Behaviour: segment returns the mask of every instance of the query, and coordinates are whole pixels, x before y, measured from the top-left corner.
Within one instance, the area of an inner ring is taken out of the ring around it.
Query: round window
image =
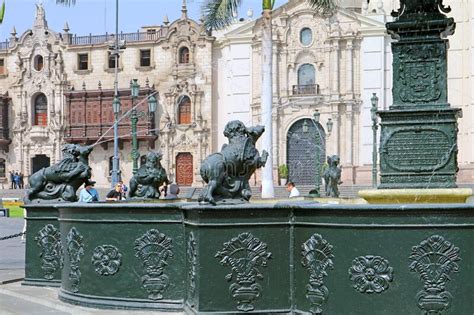
[[[40,55],[36,55],[34,59],[34,66],[35,70],[40,71],[43,69],[43,57]]]
[[[303,46],[309,46],[312,42],[312,32],[310,28],[303,28],[300,33],[300,41]]]

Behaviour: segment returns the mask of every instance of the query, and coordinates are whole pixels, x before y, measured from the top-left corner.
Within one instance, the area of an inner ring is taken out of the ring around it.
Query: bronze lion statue
[[[267,151],[263,151],[261,157],[255,145],[257,140],[264,133],[264,126],[246,127],[241,121],[235,120],[227,123],[224,132],[224,136],[228,138],[229,143],[223,145],[221,152],[212,154],[203,160],[200,169],[200,174],[202,178],[207,185],[202,191],[198,199],[200,203],[207,202],[213,204],[220,200],[227,199],[239,199],[247,201],[251,198],[251,192],[249,180],[255,170],[265,165],[268,155]]]
[[[73,144],[67,144],[62,147],[63,159],[59,162],[46,168],[43,168],[29,177],[29,187],[25,199],[25,203],[43,200],[50,200],[74,202],[78,199],[76,193],[78,188],[86,182],[90,180],[91,176],[91,169],[88,164],[88,157],[92,150],[92,146],[84,146]]]

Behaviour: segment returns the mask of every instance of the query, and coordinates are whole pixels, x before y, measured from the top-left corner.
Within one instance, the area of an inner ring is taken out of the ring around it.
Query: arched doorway
[[[316,124],[314,120],[306,118],[296,121],[290,128],[287,135],[287,164],[289,172],[289,180],[295,182],[296,185],[314,185],[316,180],[316,172],[318,169],[321,173],[321,167],[325,160],[326,150],[325,137],[325,133],[320,123]],[[320,157],[316,163],[316,153]],[[319,179],[323,175],[320,173]]]
[[[32,175],[43,168],[51,166],[50,165],[50,159],[48,156],[44,155],[40,154],[42,155],[37,155],[32,158]]]
[[[191,186],[193,182],[193,157],[191,153],[187,152],[185,153],[179,153],[176,157],[176,183],[180,186]]]

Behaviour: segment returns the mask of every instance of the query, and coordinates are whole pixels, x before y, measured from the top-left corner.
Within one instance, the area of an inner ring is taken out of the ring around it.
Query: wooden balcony
[[[320,94],[320,89],[318,84],[315,84],[311,85],[293,85],[292,90],[292,95],[296,96],[299,95],[316,95]]]
[[[114,134],[113,130],[114,116],[112,105],[114,93],[114,90],[83,90],[81,91],[71,91],[65,93],[66,101],[66,117],[64,138],[66,142],[92,144],[98,142],[106,149],[109,144],[113,143],[113,138]],[[140,90],[139,96],[134,103],[144,102],[137,107],[137,112],[141,114],[137,126],[137,139],[140,141],[148,141],[151,147],[154,147],[154,142],[157,138],[155,131],[154,116],[148,112],[148,103],[146,97],[155,91],[149,88]],[[121,147],[125,141],[131,141],[131,125],[130,114],[129,114],[121,120],[118,126],[119,144]],[[132,108],[132,104],[129,89],[119,91],[121,106],[121,111],[119,119]]]
[[[9,125],[9,106],[11,99],[8,95],[9,94],[3,94],[5,95],[0,95],[0,149],[4,150],[4,151],[8,152],[9,146],[10,142],[11,144]]]

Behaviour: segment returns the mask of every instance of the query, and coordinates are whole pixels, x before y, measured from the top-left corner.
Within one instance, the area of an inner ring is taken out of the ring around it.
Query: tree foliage
[[[238,9],[242,5],[242,0],[206,0],[202,7],[202,11],[204,19],[204,29],[209,30],[222,29],[230,25],[233,21]],[[306,0],[313,9],[323,16],[332,15],[337,8],[337,4],[338,0]],[[262,0],[262,10],[273,10],[274,0]]]

